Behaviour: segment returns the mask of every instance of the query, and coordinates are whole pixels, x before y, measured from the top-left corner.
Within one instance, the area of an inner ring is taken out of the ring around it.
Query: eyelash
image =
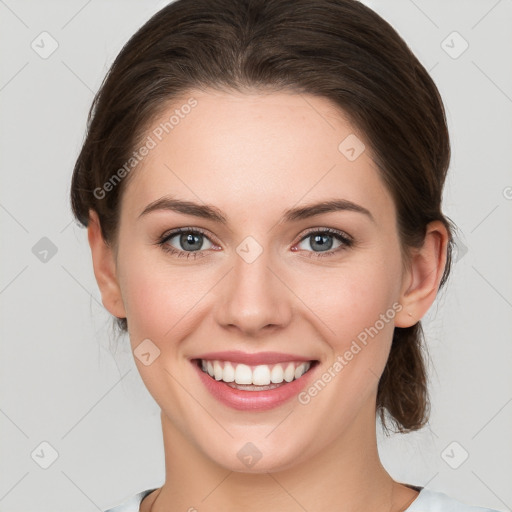
[[[206,232],[198,228],[178,228],[162,235],[157,242],[161,247],[164,252],[180,257],[186,254],[187,259],[191,257],[195,259],[206,256],[203,251],[182,251],[170,246],[167,242],[175,236],[182,233],[200,234],[209,239]],[[305,233],[298,243],[303,241],[314,234],[329,234],[344,244],[336,249],[318,253],[311,251],[305,251],[315,255],[308,257],[316,258],[329,257],[335,255],[340,251],[348,249],[354,245],[354,240],[350,236],[343,232],[329,228],[318,229],[314,228]]]

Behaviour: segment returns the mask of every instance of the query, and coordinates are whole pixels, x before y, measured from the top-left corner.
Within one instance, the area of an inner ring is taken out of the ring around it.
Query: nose
[[[272,330],[282,329],[288,325],[292,316],[292,310],[293,292],[287,287],[285,276],[280,274],[277,265],[273,265],[268,252],[264,250],[254,261],[243,257],[236,252],[233,256],[233,267],[221,284],[215,312],[217,323],[225,329],[236,330],[247,336],[256,337]]]

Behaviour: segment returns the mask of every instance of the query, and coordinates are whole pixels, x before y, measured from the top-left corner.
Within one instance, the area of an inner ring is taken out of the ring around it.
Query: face
[[[155,144],[130,177],[122,199],[115,263],[123,310],[127,318],[132,349],[146,356],[134,358],[145,385],[160,407],[168,434],[186,444],[197,454],[231,470],[259,472],[283,469],[324,454],[338,443],[350,446],[374,429],[375,403],[378,381],[387,360],[404,280],[394,204],[371,158],[369,144],[326,98],[288,93],[252,94],[191,91],[182,102],[175,102],[147,132]],[[178,108],[182,114],[167,133],[160,128]],[[234,378],[247,386],[236,389],[226,382]],[[327,201],[337,208],[309,208]],[[192,108],[181,108],[191,97],[198,103]],[[213,371],[213,378],[201,369],[202,362]],[[251,457],[259,460],[252,468]]]

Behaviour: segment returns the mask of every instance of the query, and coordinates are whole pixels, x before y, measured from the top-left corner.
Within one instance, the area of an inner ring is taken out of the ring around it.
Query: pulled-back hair
[[[130,174],[105,195],[97,193],[127,161],[146,135],[148,127],[171,103],[194,89],[252,92],[289,91],[316,95],[331,100],[369,143],[372,156],[396,205],[397,223],[404,263],[408,262],[409,248],[423,245],[427,223],[437,220],[442,221],[449,233],[446,264],[440,285],[446,281],[451,267],[452,241],[452,223],[441,211],[442,192],[450,159],[450,143],[443,104],[433,80],[396,31],[374,11],[355,0],[177,0],[159,11],[133,35],[117,57],[95,97],[89,113],[87,134],[74,168],[71,191],[72,210],[79,222],[87,227],[90,209],[98,213],[104,242],[115,246],[122,194]],[[395,328],[389,357],[378,387],[377,408],[384,427],[388,416],[400,433],[419,429],[428,422],[429,406],[422,326],[419,322],[409,328]],[[127,319],[116,320],[122,330],[127,330]]]

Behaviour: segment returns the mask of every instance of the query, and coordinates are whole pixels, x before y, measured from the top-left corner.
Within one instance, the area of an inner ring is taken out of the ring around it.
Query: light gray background
[[[0,49],[1,166],[0,181],[1,262],[0,269],[1,402],[0,511],[100,511],[143,489],[160,485],[165,477],[159,410],[141,381],[125,338],[119,341],[119,350],[114,354],[109,315],[104,311],[93,273],[85,231],[73,224],[68,199],[71,171],[83,137],[88,108],[107,70],[124,43],[165,1],[44,1],[0,0]],[[368,0],[369,4],[397,29],[434,78],[445,101],[454,155],[444,198],[445,213],[461,227],[458,259],[447,287],[424,321],[432,363],[430,388],[433,407],[430,427],[414,434],[381,438],[382,461],[395,479],[448,493],[459,500],[504,511],[512,509],[512,340],[512,269],[511,262],[512,158],[512,1]],[[56,51],[44,60],[30,45],[45,30],[59,43]],[[58,251],[42,262],[31,249],[45,236],[50,239]],[[58,452],[58,458],[46,470],[39,466],[52,460],[46,441]],[[457,31],[470,47],[455,59],[465,43],[453,33]]]

